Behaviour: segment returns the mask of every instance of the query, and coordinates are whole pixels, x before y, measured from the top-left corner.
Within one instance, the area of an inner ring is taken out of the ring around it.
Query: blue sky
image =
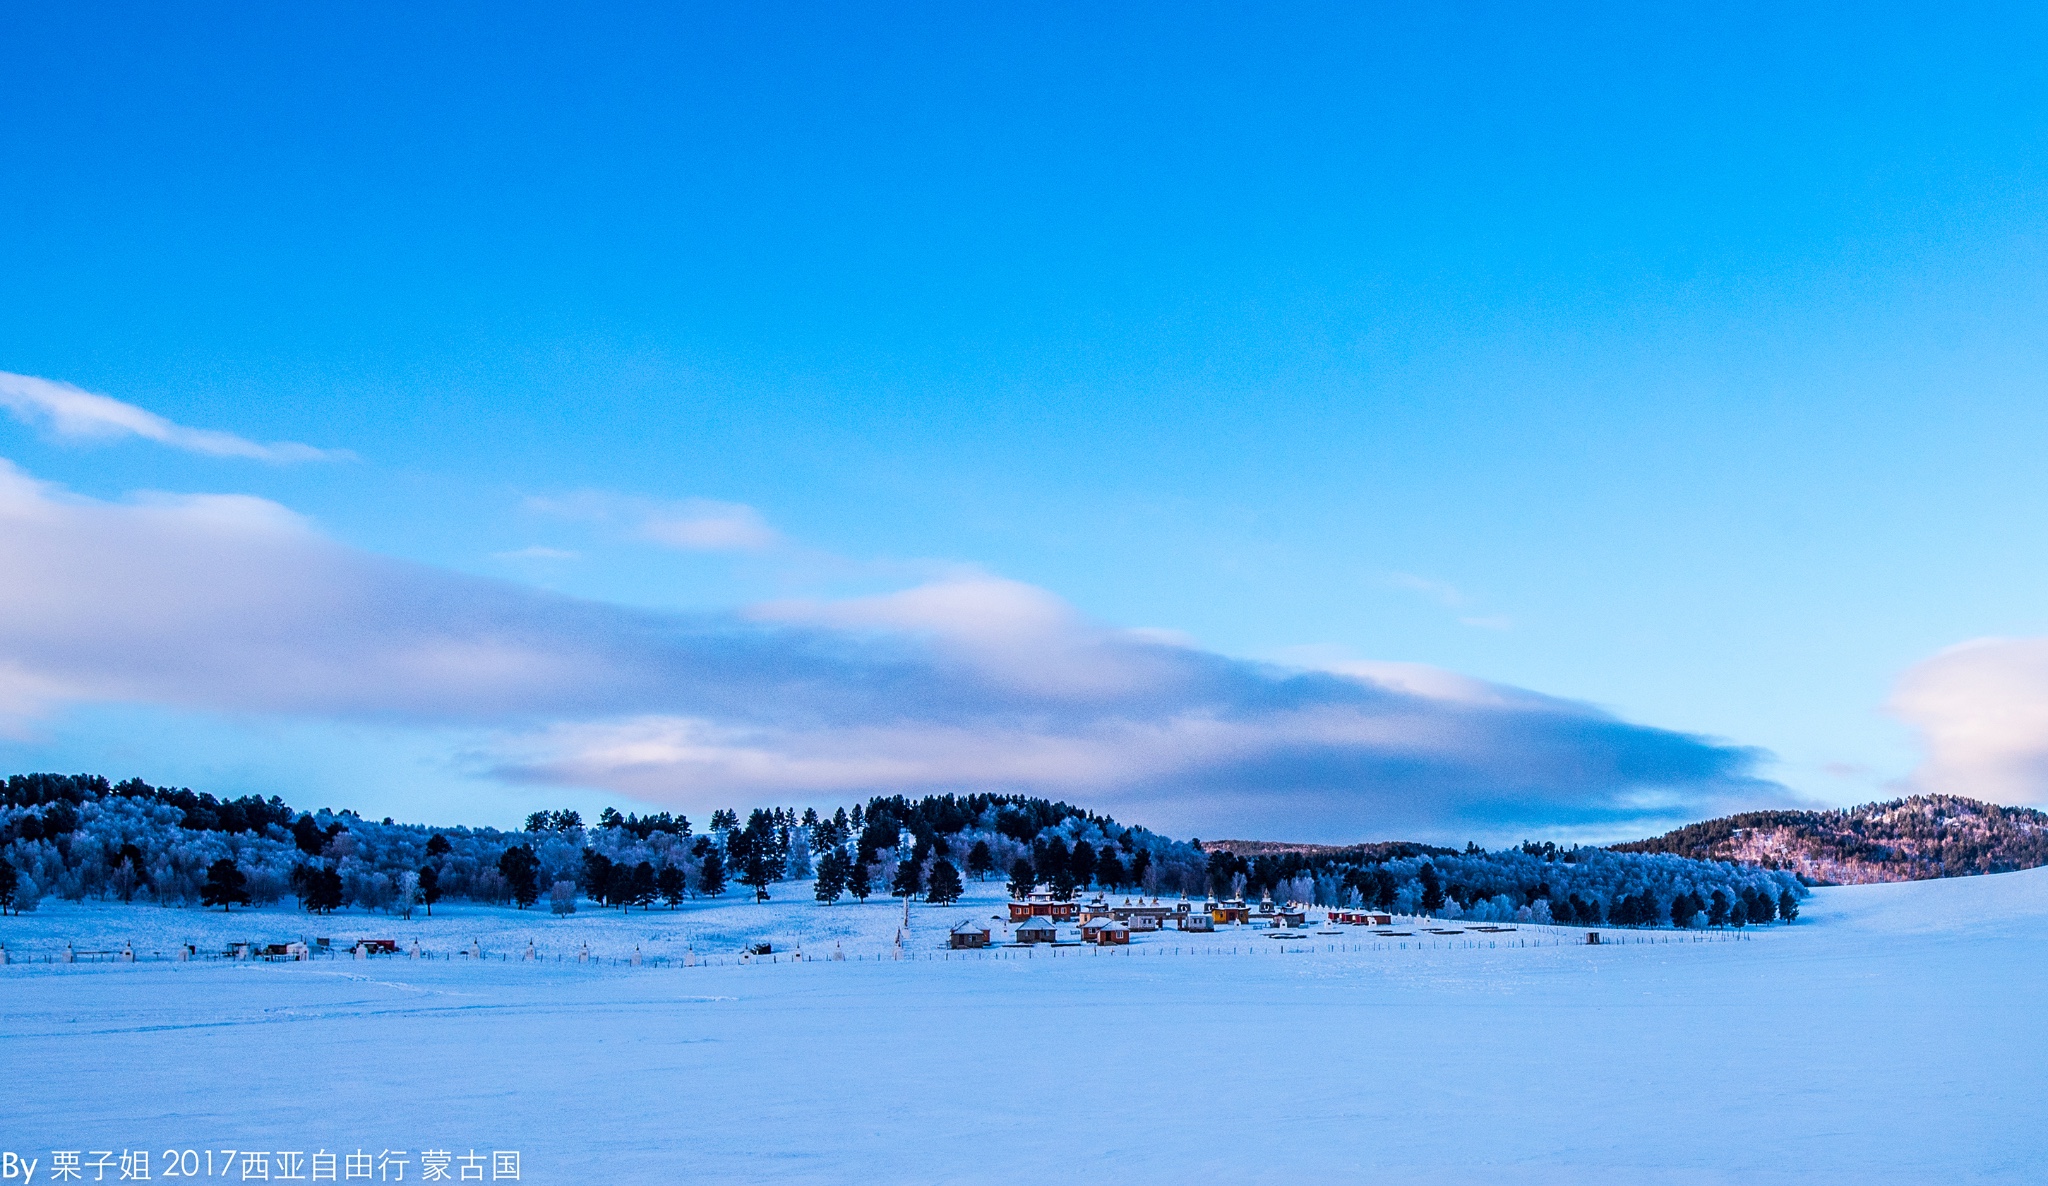
[[[611,8],[599,14],[498,5],[444,10],[9,9],[1,16],[0,369],[23,379],[0,432],[21,523],[0,587],[14,587],[0,758],[8,768],[85,768],[417,818],[509,821],[540,803],[839,802],[873,788],[1029,787],[1172,829],[1334,839],[1625,835],[1731,806],[1860,800],[1929,788],[2023,803],[2048,800],[2043,522],[2044,23],[2029,9],[1454,7]],[[66,433],[38,380],[73,386],[189,428],[346,454],[264,460],[118,426]],[[354,648],[442,643],[512,620],[523,667],[337,669]],[[304,571],[360,592],[309,619]]]

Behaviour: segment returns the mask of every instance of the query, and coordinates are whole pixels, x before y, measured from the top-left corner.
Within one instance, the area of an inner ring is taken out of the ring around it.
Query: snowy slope
[[[527,1182],[1005,1182],[1894,1182],[2039,1180],[2048,1142],[2038,1121],[2048,1029],[2037,991],[2048,968],[2048,870],[1995,877],[1819,890],[1801,922],[1743,942],[1355,950],[1292,954],[1237,934],[1234,955],[1171,955],[1171,941],[1120,954],[663,968],[393,960],[274,964],[19,965],[2,970],[1,1147],[48,1159],[50,1149],[132,1147],[316,1149],[520,1148]],[[52,909],[20,920],[48,938],[66,919]]]

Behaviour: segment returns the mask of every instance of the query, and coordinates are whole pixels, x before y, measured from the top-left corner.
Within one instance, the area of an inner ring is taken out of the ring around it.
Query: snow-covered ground
[[[574,952],[670,956],[668,966],[478,960],[22,964],[0,969],[0,1149],[41,1159],[40,1182],[57,1150],[151,1149],[161,1178],[164,1150],[407,1151],[407,1180],[420,1180],[422,1149],[521,1151],[523,1182],[1031,1182],[1827,1182],[2036,1181],[2048,1159],[2040,1118],[2048,1019],[2037,998],[2048,964],[2048,870],[1991,877],[1817,891],[1800,922],[1735,942],[1520,946],[1533,932],[1434,940],[1410,948],[1363,933],[1281,944],[1250,934],[1142,936],[1129,954],[1073,950],[1024,958],[881,960],[901,918],[900,903],[820,908],[801,900],[555,918],[463,907],[424,920],[60,905],[0,923],[11,953],[255,940],[388,937],[434,950]],[[818,955],[837,942],[848,961],[681,967],[681,949],[719,958],[761,939]],[[993,913],[997,889],[959,908],[913,908],[912,952],[931,957],[951,921]]]

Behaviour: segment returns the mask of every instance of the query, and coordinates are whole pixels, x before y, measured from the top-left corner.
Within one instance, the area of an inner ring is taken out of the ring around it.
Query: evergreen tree
[[[13,905],[19,885],[19,874],[12,864],[0,857],[0,916],[4,916],[7,908]]]
[[[946,905],[958,900],[965,891],[958,871],[950,861],[942,858],[938,860],[932,869],[927,890],[927,900],[935,904]]]
[[[848,877],[848,862],[843,852],[836,847],[827,850],[818,862],[814,894],[817,901],[829,905],[835,903],[845,891]]]
[[[585,848],[582,854],[582,866],[580,878],[580,887],[589,898],[600,904],[611,904],[610,892],[613,879],[613,863],[608,857],[591,849]]]
[[[539,864],[530,845],[518,845],[506,849],[499,856],[498,869],[506,884],[517,907],[522,910],[529,908],[539,897],[538,877]],[[589,857],[597,855],[586,850],[586,868],[589,863]]]
[[[418,889],[420,900],[426,907],[428,916],[431,917],[432,906],[443,895],[439,883],[439,870],[435,865],[429,864],[423,866],[418,873]]]
[[[1797,899],[1790,889],[1781,892],[1778,901],[1777,914],[1786,922],[1792,922],[1797,918],[1799,910]]]
[[[712,846],[703,854],[699,875],[699,891],[709,897],[715,898],[721,895],[726,885],[726,880],[724,864],[720,851],[716,846]]]
[[[847,891],[863,904],[872,892],[872,884],[870,868],[866,862],[856,859],[851,863],[847,873]],[[855,811],[857,816],[860,807],[856,805]]]
[[[1146,884],[1146,878],[1152,863],[1152,855],[1149,849],[1137,848],[1132,856],[1129,871],[1129,879],[1132,884],[1142,887]]]
[[[1235,862],[1231,854],[1225,851],[1219,850],[1208,854],[1205,870],[1211,895],[1220,900],[1230,896],[1231,881],[1236,872]]]
[[[890,892],[892,896],[915,898],[922,891],[922,876],[917,862],[911,859],[907,859],[900,862],[891,883]]]
[[[985,839],[977,839],[971,849],[967,858],[967,871],[979,881],[985,880],[987,876],[995,871],[994,857]]]
[[[780,876],[780,863],[773,852],[772,843],[758,843],[752,846],[741,872],[741,882],[754,890],[756,903],[770,900],[768,889]],[[756,816],[765,814],[757,811]]]
[[[679,905],[687,893],[686,875],[681,865],[672,863],[665,863],[658,872],[656,879],[657,890],[663,901],[673,909]]]
[[[1085,887],[1095,880],[1097,872],[1096,855],[1092,846],[1088,841],[1082,840],[1075,843],[1068,861],[1068,866],[1077,885]]]
[[[1021,901],[1027,898],[1036,887],[1037,879],[1030,861],[1021,856],[1014,861],[1009,874],[1008,890],[1012,898]]]
[[[657,899],[659,891],[656,872],[650,861],[640,861],[631,872],[628,898],[630,904],[644,909],[650,907]]]
[[[226,913],[235,904],[248,905],[251,897],[246,889],[247,877],[241,872],[232,859],[223,857],[209,867],[205,881],[200,890],[200,899],[203,906],[221,905]]]
[[[1076,879],[1071,869],[1063,863],[1051,877],[1050,888],[1052,896],[1058,901],[1070,901],[1076,896],[1077,884]]]
[[[306,876],[305,907],[309,912],[326,914],[340,908],[343,904],[344,886],[338,870],[330,866],[317,866],[308,870]]]
[[[1108,890],[1114,891],[1126,883],[1127,873],[1114,848],[1105,846],[1097,859],[1096,881]]]
[[[1384,866],[1375,870],[1373,875],[1374,887],[1374,902],[1381,911],[1391,911],[1398,897],[1399,887],[1397,879]]]
[[[436,831],[427,843],[426,850],[431,857],[446,857],[451,851],[452,846],[445,836]]]
[[[1707,909],[1709,926],[1721,926],[1727,922],[1729,914],[1729,898],[1723,890],[1715,889],[1712,894]]]
[[[1433,915],[1442,908],[1445,899],[1438,873],[1432,864],[1424,863],[1418,874],[1423,890],[1420,904],[1424,915]]]

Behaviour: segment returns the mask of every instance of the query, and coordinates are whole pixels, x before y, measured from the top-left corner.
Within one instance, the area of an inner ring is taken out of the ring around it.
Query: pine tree
[[[1092,845],[1083,839],[1075,843],[1068,861],[1068,866],[1077,885],[1085,887],[1095,879],[1097,870],[1096,865],[1096,855]]]
[[[1074,898],[1077,888],[1076,878],[1070,868],[1063,863],[1051,878],[1050,890],[1053,897],[1060,901],[1070,901]]]
[[[446,857],[451,851],[451,844],[443,834],[436,831],[429,840],[425,850],[429,855],[435,857]]]
[[[1729,914],[1729,898],[1724,891],[1717,889],[1712,893],[1707,909],[1709,926],[1721,926],[1727,922]]]
[[[421,901],[426,907],[428,916],[431,917],[432,906],[443,895],[439,885],[439,871],[436,866],[429,864],[422,867],[418,873],[418,889]]]
[[[869,866],[866,862],[855,859],[851,864],[847,873],[847,891],[863,904],[872,892],[872,880]],[[856,815],[860,807],[856,804]]]
[[[891,883],[890,892],[892,896],[911,898],[918,896],[922,889],[922,876],[917,862],[911,859],[907,859],[900,862]]]
[[[304,900],[307,911],[317,913],[328,913],[341,907],[343,903],[344,887],[338,870],[330,866],[319,866],[309,870],[306,876],[306,892]]]
[[[1778,901],[1778,915],[1783,921],[1790,923],[1798,917],[1799,909],[1797,897],[1788,889],[1781,892]]]
[[[1438,873],[1432,864],[1425,863],[1420,869],[1419,878],[1423,888],[1421,907],[1424,915],[1433,915],[1443,907],[1444,896]]]
[[[612,862],[608,857],[587,847],[583,850],[580,886],[587,897],[600,904],[611,904],[610,891],[612,883]]]
[[[687,893],[686,875],[681,865],[666,862],[658,872],[656,880],[657,889],[663,901],[673,909],[679,905]]]
[[[203,906],[221,905],[226,913],[234,904],[247,905],[251,900],[246,888],[247,879],[231,859],[223,857],[209,867],[205,881],[200,890],[200,899]]]
[[[991,851],[985,839],[977,839],[967,858],[967,871],[979,881],[984,879],[995,870],[995,862]]]
[[[0,916],[4,916],[7,908],[13,905],[19,885],[19,874],[12,864],[0,857]]]
[[[780,865],[773,853],[771,844],[754,844],[741,871],[741,882],[754,890],[756,903],[771,900],[767,888],[779,878]],[[756,815],[764,814],[757,811]]]
[[[539,864],[530,845],[519,845],[508,848],[501,853],[498,863],[498,869],[506,884],[517,907],[523,911],[538,900],[539,890],[537,878]],[[587,870],[592,856],[603,862],[605,858],[586,850],[585,861]],[[608,871],[609,862],[604,861]]]
[[[646,909],[651,906],[657,899],[659,891],[656,872],[650,861],[640,861],[631,872],[629,895],[630,904]]]
[[[1117,889],[1126,883],[1127,873],[1115,850],[1105,845],[1097,861],[1096,878],[1099,884],[1112,891]]]
[[[699,891],[707,896],[716,898],[722,894],[726,884],[724,863],[720,851],[716,846],[712,846],[703,855],[699,875]]]
[[[946,905],[958,900],[965,891],[958,871],[949,860],[939,859],[932,869],[927,890],[927,900],[935,904]]]
[[[822,858],[818,861],[814,895],[817,901],[829,905],[835,903],[845,891],[848,872],[846,857],[840,849],[833,848],[827,850]]]
[[[1036,887],[1037,880],[1030,861],[1020,857],[1014,861],[1009,874],[1008,891],[1013,899],[1021,901],[1027,898]]]

